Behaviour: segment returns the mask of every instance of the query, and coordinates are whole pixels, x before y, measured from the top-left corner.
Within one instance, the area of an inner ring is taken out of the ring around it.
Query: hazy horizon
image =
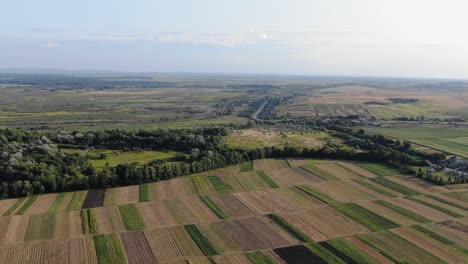
[[[179,73],[277,75],[411,78],[468,79],[468,50],[465,46],[468,38],[463,32],[468,20],[464,14],[468,7],[468,3],[460,0],[437,1],[433,0],[394,1],[349,0],[307,1],[303,0],[281,1],[238,1],[234,2],[207,0],[193,2],[183,1],[140,1],[133,3],[126,1],[92,1],[88,0],[72,3],[55,0],[38,1],[19,1],[4,3],[4,13],[0,18],[0,71],[106,71],[128,73]]]

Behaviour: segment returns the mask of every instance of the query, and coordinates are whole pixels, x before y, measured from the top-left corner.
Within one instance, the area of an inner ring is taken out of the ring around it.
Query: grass
[[[51,206],[48,210],[47,212],[50,213],[56,213],[64,198],[66,194],[67,193],[59,193],[58,195]]]
[[[85,234],[97,234],[98,232],[97,216],[96,215],[94,210],[92,209],[86,209],[81,211],[82,218],[83,222],[83,228],[85,232]]]
[[[206,187],[205,182],[201,176],[194,176],[193,178],[192,176],[192,181],[196,190],[199,195],[202,195],[206,193]]]
[[[331,240],[324,242],[326,244],[330,246],[340,253],[346,257],[342,258],[348,260],[345,262],[350,263],[363,263],[378,264],[378,262],[374,259],[362,251],[357,248],[351,243],[345,240],[341,239],[334,239],[336,240]]]
[[[107,235],[98,235],[93,237],[97,258],[99,264],[120,264],[120,263],[124,264],[127,262],[122,247],[120,240],[117,234],[111,234]]]
[[[77,210],[81,209],[83,203],[86,197],[87,193],[87,191],[82,191],[78,192],[75,192],[71,201],[69,205],[68,206],[68,210]]]
[[[216,214],[220,219],[224,219],[228,217],[227,216],[223,210],[208,196],[201,196],[200,199]]]
[[[246,172],[253,171],[254,169],[253,162],[251,161],[248,161],[244,162],[239,165],[241,173],[242,172]]]
[[[371,132],[384,135],[402,140],[411,139],[440,138],[441,135],[444,135],[444,138],[451,138],[468,136],[468,132],[465,128],[461,127],[461,128],[442,126],[432,125],[415,125],[410,125],[403,126],[385,127],[368,127],[364,129]]]
[[[393,228],[399,227],[399,225],[366,209],[356,204],[349,203],[351,204],[338,204],[332,205],[333,208],[343,214],[373,231],[375,231]]]
[[[312,164],[313,165],[309,165],[302,167],[310,172],[316,174],[320,177],[326,180],[338,180],[339,178],[332,174],[327,171],[320,168],[319,167]]]
[[[301,186],[295,186],[304,192],[328,204],[335,203],[335,200],[329,196],[321,192],[316,189],[309,186],[303,185],[299,185]]]
[[[369,171],[370,171],[380,176],[384,176],[401,175],[402,173],[400,170],[386,166],[381,164],[371,163],[358,163],[358,165]]]
[[[304,245],[308,248],[308,249],[327,263],[330,264],[345,264],[345,262],[321,246],[317,244],[313,243],[308,243]]]
[[[279,188],[280,186],[269,177],[265,172],[261,171],[257,171],[256,174],[271,188]]]
[[[438,235],[438,234],[419,225],[415,225],[411,227],[417,230],[447,245],[451,245],[455,244],[455,243],[448,239],[442,236]]]
[[[282,217],[276,214],[271,214],[270,217],[273,221],[285,229],[298,239],[303,242],[312,242],[312,239],[311,239],[304,233],[299,229],[295,227],[289,223]]]
[[[256,264],[276,264],[277,262],[275,261],[269,256],[259,251],[254,251],[256,252],[251,252],[245,253],[245,255],[249,260],[251,263]]]
[[[219,177],[215,176],[208,176],[207,178],[212,185],[215,190],[219,193],[227,193],[231,192],[231,187],[221,180]]]
[[[417,203],[427,206],[440,211],[444,213],[453,217],[460,218],[464,217],[463,216],[459,214],[445,208],[419,199],[415,197],[406,197],[406,199],[410,200]]]
[[[195,225],[191,224],[193,225],[186,225],[184,226],[188,233],[190,234],[192,238],[201,250],[205,256],[212,256],[220,254],[216,251],[216,250],[213,245],[209,240],[209,239],[204,236]]]
[[[137,209],[134,205],[130,204],[126,205],[119,206],[119,210],[121,214],[124,225],[127,230],[137,230],[144,229],[145,227],[140,215]]]
[[[420,223],[423,223],[430,222],[430,220],[426,218],[411,211],[401,207],[388,202],[383,200],[377,200],[373,202],[397,212],[414,220]]]
[[[120,164],[130,163],[137,162],[141,164],[146,164],[152,161],[157,160],[163,160],[175,157],[177,153],[173,152],[155,151],[112,151],[106,150],[104,151],[98,150],[96,151],[92,151],[90,155],[105,154],[107,158],[101,159],[91,159],[90,162],[95,168],[100,169],[104,168],[107,164],[111,167],[114,167]]]
[[[370,183],[365,180],[361,179],[356,179],[352,180],[368,188],[384,195],[388,197],[393,198],[398,197],[398,196],[384,189]]]
[[[5,211],[3,215],[10,215],[15,212],[18,207],[28,198],[26,197],[24,197],[19,199],[6,211]]]
[[[464,157],[468,157],[468,146],[466,146],[453,142],[437,139],[439,138],[428,138],[426,139],[412,139],[411,142],[434,149],[448,153],[449,153]]]
[[[29,197],[26,201],[16,213],[18,215],[23,215],[36,200],[38,197],[38,195],[32,195],[34,196]]]
[[[150,189],[151,185],[148,183],[144,183],[146,184],[141,184],[139,187],[139,201],[142,202],[150,201]]]
[[[379,177],[375,178],[372,178],[371,180],[384,186],[394,190],[404,195],[411,196],[422,194],[414,190],[395,182],[387,179],[383,177]]]

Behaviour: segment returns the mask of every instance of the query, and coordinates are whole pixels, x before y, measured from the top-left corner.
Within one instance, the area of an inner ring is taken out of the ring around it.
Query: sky
[[[13,69],[94,70],[128,72],[188,72],[319,75],[454,78],[468,79],[468,1],[464,0],[224,0],[97,0],[64,1],[60,0],[0,0],[2,11],[0,17],[0,70]]]

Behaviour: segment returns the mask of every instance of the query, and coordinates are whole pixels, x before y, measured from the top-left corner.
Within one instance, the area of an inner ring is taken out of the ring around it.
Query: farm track
[[[281,187],[270,189],[255,172],[217,172],[207,175],[216,175],[232,187],[232,193],[220,194],[211,188],[209,181],[205,182],[208,194],[215,204],[226,213],[227,219],[221,220],[199,197],[192,177],[188,177],[149,184],[151,201],[139,203],[139,186],[108,189],[104,193],[82,192],[77,196],[72,193],[66,193],[54,213],[46,213],[57,195],[39,196],[23,215],[0,216],[0,260],[6,260],[10,263],[24,263],[25,259],[14,255],[20,250],[35,258],[37,263],[60,263],[72,261],[65,254],[73,254],[77,263],[97,263],[92,234],[84,234],[80,210],[66,211],[75,197],[75,204],[71,208],[102,205],[94,208],[99,234],[117,233],[128,261],[134,263],[172,262],[190,260],[202,263],[208,260],[182,225],[193,223],[221,255],[212,258],[217,263],[244,263],[247,259],[243,251],[262,250],[279,259],[273,249],[301,245],[300,241],[268,217],[272,213],[281,215],[287,222],[307,235],[315,242],[344,237],[362,251],[383,263],[389,260],[386,254],[355,237],[371,235],[375,233],[302,190],[290,182],[312,187],[319,190],[340,202],[353,202],[404,227],[385,230],[401,236],[419,248],[432,252],[442,260],[452,263],[458,263],[466,257],[450,245],[441,245],[420,237],[414,237],[413,231],[405,231],[411,226],[419,223],[394,211],[372,202],[381,199],[412,211],[433,221],[423,225],[438,234],[454,241],[459,248],[468,244],[468,211],[441,202],[426,196],[415,196],[424,201],[456,212],[466,218],[456,218],[438,210],[409,200],[402,196],[390,198],[349,179],[373,178],[373,174],[359,171],[364,177],[346,170],[342,166],[357,170],[356,165],[339,162],[320,164],[323,169],[330,165],[334,173],[344,173],[333,180],[327,181],[300,167],[291,167],[283,160],[267,160],[256,163],[263,167],[271,165],[277,169],[265,171]],[[465,202],[441,193],[461,192],[460,188],[440,187],[422,182],[418,179],[401,176],[387,176],[386,178],[425,194],[433,195],[465,207]],[[134,204],[140,215],[145,227],[142,231],[127,231],[118,208],[119,204]],[[16,199],[0,201],[0,209],[6,211],[16,203]],[[382,244],[383,250],[392,251],[386,242]],[[300,166],[306,162],[294,161]]]

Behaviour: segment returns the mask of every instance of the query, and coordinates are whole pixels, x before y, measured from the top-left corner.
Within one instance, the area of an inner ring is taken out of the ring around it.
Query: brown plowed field
[[[443,186],[439,186],[429,182],[416,177],[408,176],[387,176],[386,178],[390,179],[411,189],[421,192],[426,193],[431,193],[444,192],[451,191]]]
[[[201,251],[197,245],[193,240],[190,235],[183,226],[176,226],[178,227],[174,227],[170,228],[171,235],[172,235],[182,253],[186,258],[199,257],[204,256],[204,255]]]
[[[254,213],[233,195],[231,194],[225,194],[223,195],[212,195],[211,197],[216,204],[226,213],[230,216],[233,217],[238,217],[252,215]]]
[[[172,186],[171,181],[160,181],[155,184],[155,188],[154,188],[156,200],[160,200],[175,199],[176,197]]]
[[[13,215],[15,216],[11,216],[11,219],[8,228],[7,233],[6,231],[4,242],[7,243],[16,243],[23,242],[25,238],[27,229],[28,228],[29,216],[21,215]]]
[[[149,245],[143,232],[141,231],[134,231],[132,232],[128,232],[120,234],[121,239],[129,264],[154,263],[156,263],[156,260]]]
[[[56,212],[63,212],[68,211],[68,207],[74,195],[74,193],[66,193],[62,201],[58,207]]]
[[[45,213],[53,203],[55,200],[58,194],[47,194],[45,195],[40,195],[30,207],[26,210],[25,214],[29,214],[29,215]]]
[[[353,171],[354,172],[356,172],[356,174],[364,176],[368,178],[374,178],[379,176],[375,174],[353,163],[345,162],[336,162],[339,164]]]
[[[352,179],[363,178],[339,166],[337,163],[333,162],[326,162],[328,163],[317,164],[316,166],[323,170],[324,170],[334,175],[340,179],[344,180],[345,179]]]
[[[323,179],[317,175],[312,173],[309,171],[299,167],[292,167],[291,170],[309,180],[313,182],[322,181]]]
[[[307,179],[299,174],[295,172],[290,168],[283,168],[285,169],[281,169],[272,171],[268,171],[266,174],[271,177],[271,179],[281,186],[290,187],[292,187],[296,185],[307,184],[314,182]]]
[[[68,238],[70,237],[69,232],[70,229],[69,224],[69,213],[67,212],[60,212],[55,215],[55,224],[53,234],[53,238],[56,239],[61,239]]]
[[[251,263],[248,258],[244,255],[240,253],[236,254],[234,254],[219,256],[214,257],[213,260],[216,262],[214,263],[225,264],[223,263],[230,264],[251,264]]]
[[[286,160],[280,159],[263,159],[261,160],[255,160],[253,161],[254,169],[257,170],[266,171],[277,170],[290,167]]]
[[[197,226],[204,235],[214,244],[215,248],[223,253],[237,251],[241,250],[240,246],[228,235],[218,223],[213,223],[209,224],[202,224]]]
[[[198,197],[194,198],[188,198],[182,199],[182,201],[186,209],[187,208],[191,212],[193,216],[195,216],[197,224],[198,223],[208,223],[213,222],[218,220],[218,217],[214,214],[212,210],[206,206],[206,204],[201,201]]]
[[[463,259],[443,249],[432,244],[427,240],[420,237],[411,231],[405,228],[397,228],[390,231],[402,237],[408,241],[433,254],[440,258],[448,263],[464,263]]]
[[[317,187],[318,190],[330,196],[334,199],[341,202],[347,202],[359,200],[363,200],[376,199],[377,197],[371,195],[371,194],[363,192],[362,190],[357,188],[350,185],[348,181],[344,181],[338,180],[340,181],[324,181],[315,183],[313,186]]]
[[[255,192],[250,192],[238,193],[234,194],[239,200],[253,212],[256,214],[264,214],[271,213],[274,206],[272,203],[271,195],[268,193],[264,191],[259,191]]]
[[[17,199],[8,199],[6,200],[0,200],[0,215],[2,215],[12,206],[19,200]]]
[[[146,227],[151,228],[166,226],[175,225],[176,221],[162,204],[158,202],[148,202],[146,203],[140,203],[136,204],[137,209],[138,209],[141,216]]]
[[[73,238],[74,237],[78,237],[84,235],[84,232],[82,224],[81,212],[79,211],[70,211],[69,214],[68,218],[69,220],[69,237]]]
[[[250,217],[248,218],[239,219],[238,222],[249,232],[259,240],[266,244],[268,248],[278,247],[283,246],[289,244],[286,240],[279,235],[271,228],[265,223],[257,217]]]
[[[117,188],[117,192],[116,195],[117,195],[116,204],[119,205],[127,204],[131,203],[135,203],[139,201],[139,187],[140,186],[136,185],[135,186],[123,187]]]
[[[360,233],[368,232],[369,230],[363,226],[344,216],[331,208],[327,206],[318,207],[312,208],[308,210],[294,213],[294,214],[303,220],[303,221],[316,228],[329,239],[338,237],[354,235]]]
[[[377,204],[371,201],[359,201],[355,203],[363,207],[396,223],[403,226],[407,226],[417,224],[418,222],[397,212],[383,206]]]
[[[313,240],[317,242],[318,241],[322,241],[327,239],[327,236],[320,232],[313,224],[311,225],[299,217],[293,214],[283,213],[284,214],[280,214],[286,221],[300,230]]]
[[[144,233],[150,247],[155,257],[158,262],[175,261],[183,260],[183,256],[175,241],[170,232],[166,227],[162,229],[158,229],[151,231],[145,231]]]
[[[237,220],[221,222],[220,221],[220,225],[226,233],[228,233],[231,238],[237,242],[243,250],[247,250],[249,251],[258,249],[267,248],[267,245],[254,236],[248,231],[247,231]]]
[[[185,224],[196,223],[197,219],[190,210],[186,207],[182,201],[178,200],[167,200],[162,202],[164,206],[174,219],[176,220],[177,224]]]
[[[378,263],[386,264],[390,264],[395,263],[384,256],[376,250],[370,246],[364,243],[360,240],[355,237],[347,237],[344,239],[350,242],[357,248],[364,252],[373,258],[378,261]]]
[[[92,209],[95,211],[97,220],[98,228],[100,234],[104,234],[116,232],[120,232],[125,231],[125,228],[118,207],[114,206],[109,207],[105,207],[97,208]]]
[[[119,188],[110,188],[105,191],[103,206],[108,206],[115,205],[117,204],[117,200],[118,196]]]
[[[390,202],[396,205],[407,209],[413,212],[429,219],[436,222],[438,221],[442,221],[451,219],[452,217],[435,209],[426,206],[406,199],[402,197],[400,197],[393,199],[389,199],[388,202]]]

